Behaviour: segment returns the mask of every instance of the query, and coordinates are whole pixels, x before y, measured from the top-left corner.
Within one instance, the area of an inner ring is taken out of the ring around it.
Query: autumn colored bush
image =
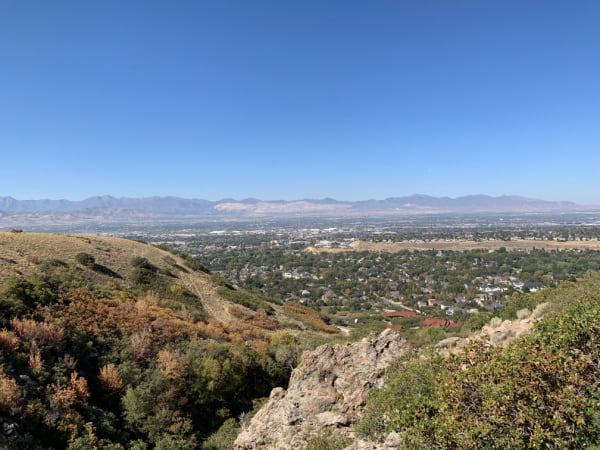
[[[0,369],[0,411],[5,413],[14,414],[20,411],[23,403],[23,395],[21,389],[15,380],[5,374],[4,370]]]
[[[98,376],[98,380],[104,390],[108,396],[113,396],[119,394],[122,390],[124,386],[124,382],[118,369],[114,363],[109,363],[101,368]]]
[[[33,320],[13,318],[10,323],[13,330],[18,337],[28,341],[36,340],[47,345],[61,345],[64,337],[64,330],[52,323],[44,322],[38,322]]]
[[[14,353],[19,347],[20,339],[12,333],[5,329],[0,330],[0,347],[4,352]]]

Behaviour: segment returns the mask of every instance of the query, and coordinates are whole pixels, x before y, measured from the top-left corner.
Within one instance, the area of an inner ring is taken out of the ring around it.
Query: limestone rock
[[[276,387],[272,392],[269,400],[243,429],[235,441],[235,449],[246,450],[262,448],[277,449],[303,448],[310,439],[321,435],[325,432],[333,438],[340,437],[353,437],[351,425],[360,418],[369,392],[373,388],[381,386],[384,375],[391,363],[410,350],[410,346],[392,330],[386,330],[360,342],[337,345],[323,345],[312,351],[303,353],[300,364],[292,373],[287,391]]]

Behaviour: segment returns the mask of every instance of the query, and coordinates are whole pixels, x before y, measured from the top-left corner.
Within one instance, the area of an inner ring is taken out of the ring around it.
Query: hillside
[[[318,313],[296,304],[280,305],[259,294],[238,290],[184,254],[138,242],[103,237],[10,232],[0,234],[0,424],[0,447],[31,449],[36,448],[211,448],[205,441],[226,421],[252,410],[254,401],[267,395],[271,388],[285,383],[302,350],[337,334],[337,329],[326,323]]]
[[[465,449],[492,448],[597,448],[600,443],[600,274],[592,274],[580,283],[565,283],[557,288],[515,297],[503,313],[506,320],[496,317],[481,329],[463,337],[456,336],[445,339],[432,346],[412,347],[389,329],[361,342],[334,346],[324,345],[311,352],[305,352],[286,389],[274,388],[269,400],[242,429],[235,442],[235,449],[272,448],[276,449],[343,450],[427,449],[438,448]]]
[[[288,325],[295,329],[313,328],[319,331],[336,332],[315,316],[315,322],[298,320],[298,314],[290,314],[292,307],[281,307],[267,299],[242,291],[236,291],[224,280],[211,274],[197,262],[182,253],[146,244],[142,242],[101,236],[74,235],[10,232],[0,232],[0,284],[11,277],[26,277],[38,273],[44,266],[39,263],[57,260],[75,267],[95,283],[105,284],[109,282],[122,284],[126,286],[132,282],[132,275],[140,269],[131,263],[133,258],[142,258],[148,261],[153,270],[166,283],[180,286],[196,296],[208,319],[214,319],[225,324],[234,324],[242,320],[251,318],[257,309],[263,308],[282,321],[280,328],[284,328]],[[77,263],[76,256],[82,253],[94,256],[94,264],[90,268]],[[310,316],[312,310],[301,310]],[[298,305],[297,310],[303,309]]]
[[[580,283],[568,283],[530,295],[518,295],[486,326],[476,320],[455,335],[438,328],[421,329],[406,340],[390,330],[350,344],[318,312],[294,303],[280,304],[258,293],[236,289],[183,253],[138,242],[103,237],[9,232],[0,235],[0,448],[139,449],[189,449],[272,448],[343,449],[374,448],[585,448],[600,444],[600,366],[600,274],[591,274]]]

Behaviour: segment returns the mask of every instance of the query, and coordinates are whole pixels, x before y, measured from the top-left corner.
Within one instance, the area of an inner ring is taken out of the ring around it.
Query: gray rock
[[[319,436],[326,431],[332,438],[341,437],[353,437],[352,424],[360,419],[370,389],[381,386],[383,377],[391,362],[410,350],[410,346],[392,330],[386,330],[380,334],[376,334],[360,342],[335,345],[323,345],[310,352],[304,352],[297,368],[293,370],[287,390],[276,388],[271,392],[270,399],[245,426],[236,439],[234,448],[239,450],[263,448],[280,449],[303,448],[310,439]]]

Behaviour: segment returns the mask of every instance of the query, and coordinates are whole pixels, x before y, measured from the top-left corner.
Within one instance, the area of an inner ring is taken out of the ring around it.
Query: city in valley
[[[299,302],[329,316],[332,322],[343,330],[388,327],[411,329],[418,326],[424,317],[444,319],[449,327],[456,327],[468,321],[480,323],[502,312],[508,301],[514,296],[558,285],[561,281],[575,281],[600,268],[600,215],[590,213],[567,215],[487,215],[455,216],[447,215],[382,219],[317,219],[208,222],[194,224],[124,225],[109,225],[92,230],[77,228],[62,231],[95,233],[138,240],[187,252],[237,287],[263,294],[278,302]],[[410,311],[416,314],[395,314],[399,311]]]

